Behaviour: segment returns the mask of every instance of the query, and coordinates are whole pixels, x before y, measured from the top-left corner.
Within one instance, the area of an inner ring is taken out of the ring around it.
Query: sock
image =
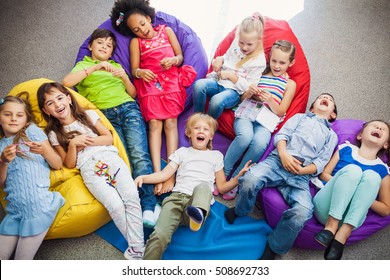
[[[153,211],[149,210],[145,210],[142,215],[143,217],[143,224],[145,227],[152,228],[155,226],[155,220]]]
[[[273,252],[268,243],[268,241],[265,248],[265,249],[262,256],[261,256],[260,260],[275,260],[276,254],[277,253]]]
[[[201,227],[204,219],[204,215],[202,210],[199,208],[193,206],[189,206],[186,208],[186,212],[190,219],[190,224],[189,226],[192,231],[198,231]]]
[[[156,204],[155,207],[153,214],[154,214],[154,220],[156,224],[157,222],[157,221],[161,212],[161,206],[158,204]]]
[[[236,213],[235,212],[235,208],[233,208],[235,207],[231,208],[227,210],[226,210],[224,214],[225,218],[229,224],[233,224],[236,218],[238,217]]]

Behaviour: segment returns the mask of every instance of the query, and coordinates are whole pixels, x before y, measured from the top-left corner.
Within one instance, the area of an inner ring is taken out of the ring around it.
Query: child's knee
[[[177,119],[168,119],[164,121],[164,129],[165,131],[169,131],[176,130],[177,128]]]
[[[151,133],[155,132],[163,130],[162,129],[162,121],[158,120],[153,119],[155,120],[150,120],[148,123],[149,129]]]

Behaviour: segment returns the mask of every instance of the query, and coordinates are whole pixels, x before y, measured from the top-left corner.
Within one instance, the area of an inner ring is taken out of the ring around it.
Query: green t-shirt
[[[100,109],[106,109],[118,106],[126,102],[130,102],[135,100],[126,92],[125,86],[121,78],[114,76],[109,72],[103,70],[99,70],[93,72],[81,81],[76,87],[79,93],[93,103],[97,107]],[[96,61],[86,55],[83,60],[78,62],[72,70],[72,72],[78,72],[97,64],[101,61]],[[122,68],[121,65],[112,60],[107,61],[113,66],[117,68]]]

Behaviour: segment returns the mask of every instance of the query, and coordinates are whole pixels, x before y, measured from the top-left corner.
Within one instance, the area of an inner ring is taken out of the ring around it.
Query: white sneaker
[[[153,215],[154,213],[154,219],[156,225],[158,219],[161,212],[161,207],[158,203],[157,205],[156,203],[154,211]]]
[[[144,251],[145,247],[128,247],[124,253],[124,257],[128,260],[142,260],[143,258]]]

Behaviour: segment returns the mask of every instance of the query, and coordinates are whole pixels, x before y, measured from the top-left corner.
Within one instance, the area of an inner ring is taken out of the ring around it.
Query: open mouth
[[[323,105],[328,106],[329,104],[328,100],[324,99],[322,101],[321,99],[320,105]]]
[[[62,109],[55,111],[60,114],[64,112],[65,111],[65,107],[62,108]]]
[[[381,134],[377,131],[373,131],[371,134],[371,136],[378,138],[382,137],[381,136]]]
[[[196,139],[201,142],[202,142],[206,139],[205,138],[204,136],[197,136],[197,138]]]

